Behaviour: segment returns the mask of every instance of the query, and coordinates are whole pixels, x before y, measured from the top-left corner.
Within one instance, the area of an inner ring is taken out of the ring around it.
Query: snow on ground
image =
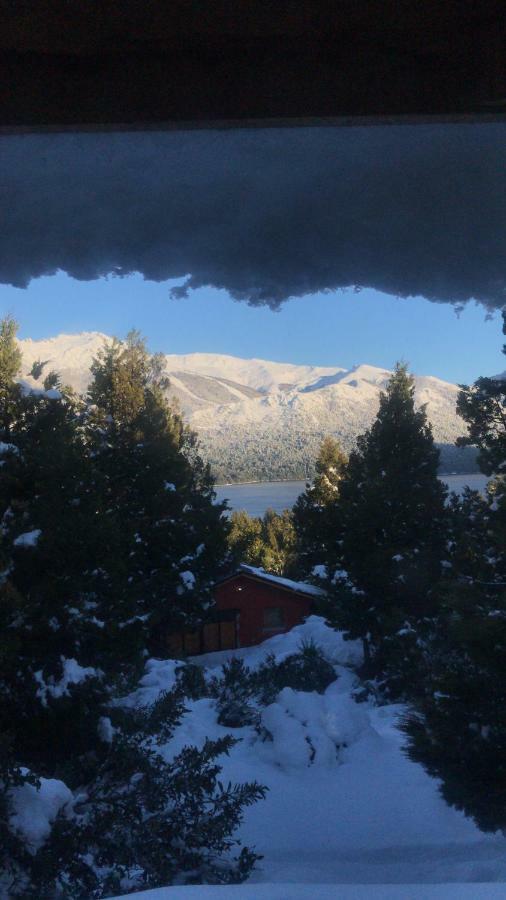
[[[506,885],[484,883],[462,884],[445,884],[361,885],[341,885],[321,883],[308,885],[300,884],[254,884],[249,883],[238,886],[197,886],[164,888],[137,893],[129,896],[145,900],[503,900],[506,896]]]
[[[214,700],[206,698],[188,703],[188,710],[163,754],[171,758],[187,744],[202,745],[206,739],[230,733],[241,740],[222,761],[222,781],[257,781],[269,787],[267,798],[246,811],[239,837],[264,856],[245,888],[170,889],[170,897],[201,898],[295,898],[324,897],[361,898],[490,897],[506,897],[506,883],[492,890],[491,882],[506,882],[506,840],[499,835],[484,835],[462,814],[448,807],[438,793],[437,784],[420,766],[409,761],[402,752],[403,736],[396,725],[403,708],[397,705],[378,707],[370,703],[355,703],[351,692],[357,681],[351,666],[360,661],[360,645],[344,641],[341,635],[327,628],[321,618],[314,617],[285,635],[279,635],[258,646],[195,657],[194,661],[216,676],[224,660],[238,655],[253,669],[272,651],[278,660],[297,650],[301,640],[313,639],[336,668],[337,678],[322,695],[283,689],[272,704],[262,710],[262,723],[273,738],[265,741],[251,726],[233,729],[218,726]],[[174,661],[150,662],[137,699],[143,703],[153,701],[162,689],[174,683]],[[449,893],[450,886],[435,894],[428,883],[473,882],[472,893]],[[336,889],[340,885],[404,885],[400,892],[379,888]],[[477,893],[477,884],[487,882],[487,893]],[[421,889],[405,888],[413,883],[426,885]],[[162,899],[166,895],[151,893],[146,895]]]

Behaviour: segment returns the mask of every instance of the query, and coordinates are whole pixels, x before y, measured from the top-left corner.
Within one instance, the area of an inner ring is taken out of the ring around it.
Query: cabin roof
[[[322,597],[326,592],[314,585],[303,582],[299,582],[279,576],[276,576],[266,572],[261,568],[254,567],[246,564],[241,564],[236,570],[216,583],[220,584],[242,575],[265,583],[269,583],[284,590],[299,594]]]

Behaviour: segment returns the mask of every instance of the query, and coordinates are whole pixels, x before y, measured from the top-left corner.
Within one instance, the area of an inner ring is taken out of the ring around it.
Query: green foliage
[[[457,411],[467,423],[468,435],[457,442],[461,446],[470,444],[479,447],[478,463],[485,474],[500,472],[506,458],[506,377],[500,378],[479,378],[472,386],[462,385],[457,401]],[[503,310],[503,334],[506,334],[506,310]]]
[[[248,848],[243,848],[237,858],[231,859],[231,851],[240,844],[232,835],[241,821],[244,808],[265,796],[265,789],[256,783],[224,786],[219,780],[218,757],[229,752],[235,741],[229,736],[215,741],[207,740],[202,748],[186,747],[169,763],[161,753],[159,744],[169,739],[183,711],[179,695],[167,694],[143,714],[119,712],[121,727],[117,725],[109,749],[92,782],[81,791],[71,811],[67,810],[57,818],[49,838],[34,858],[31,873],[31,888],[16,896],[44,898],[97,898],[178,883],[236,883],[247,878],[258,856]]]
[[[6,316],[0,323],[0,390],[3,390],[14,382],[21,368],[22,359],[22,355],[16,340],[16,336],[18,329],[18,323],[10,316]]]
[[[163,621],[164,628],[199,627],[204,609],[211,601],[211,581],[220,565],[225,562],[227,525],[223,517],[224,505],[216,504],[211,474],[198,455],[196,439],[165,399],[166,380],[159,357],[148,356],[143,340],[133,331],[124,344],[114,342],[103,350],[91,367],[94,377],[89,390],[89,409],[86,432],[95,467],[103,485],[104,512],[109,521],[110,539],[99,567],[105,572],[102,586],[110,613],[122,628],[122,644],[146,642]],[[189,570],[191,578],[185,581],[181,576]]]
[[[276,430],[266,429],[259,434],[256,422],[255,426],[243,427],[234,434],[224,430],[219,432],[204,430],[200,436],[201,451],[204,458],[209,461],[218,482],[223,484],[262,481],[300,481],[311,482],[315,474],[315,464],[322,442],[328,434],[327,427],[317,425],[315,431],[280,428]],[[474,447],[457,447],[451,442],[454,438],[455,428],[453,420],[445,430],[444,423],[438,421],[440,440],[437,444],[440,454],[439,473],[468,473],[480,472],[476,459],[478,453]],[[334,435],[348,455],[355,446],[355,434],[336,431]]]
[[[283,688],[288,687],[298,691],[323,693],[329,685],[337,679],[334,668],[325,658],[321,650],[313,641],[300,644],[299,653],[291,654],[278,663],[273,654],[268,656],[266,660],[259,668],[255,674],[256,688],[262,704],[268,704],[274,702],[277,695]]]
[[[198,700],[204,697],[208,696],[209,691],[204,672],[203,667],[190,663],[186,662],[176,670],[177,685],[178,689],[183,695],[188,697],[193,700]]]
[[[39,359],[33,362],[32,367],[29,373],[31,377],[33,377],[36,381],[40,378],[46,365],[48,364],[49,360],[43,361]]]
[[[262,518],[251,517],[243,510],[233,512],[230,518],[231,527],[228,539],[230,548],[234,561],[264,568],[268,572],[278,575],[288,575],[293,571],[295,564],[295,548],[296,540],[292,514],[288,509],[279,514],[269,508]]]
[[[221,678],[215,679],[210,686],[211,693],[217,698],[218,723],[224,726],[233,728],[258,724],[259,714],[255,704],[256,685],[255,678],[241,659],[233,658],[223,665]]]
[[[21,836],[10,827],[10,819],[14,812],[12,799],[13,791],[26,784],[38,785],[38,780],[25,769],[21,768],[14,760],[12,752],[12,739],[10,735],[4,732],[0,732],[0,895],[8,897],[22,894],[27,885],[27,875],[31,862],[30,855]]]
[[[223,665],[221,676],[213,678],[208,686],[210,695],[215,698],[218,712],[218,722],[226,727],[236,728],[247,725],[260,726],[260,707],[273,703],[280,691],[287,687],[299,691],[324,693],[327,687],[336,680],[336,674],[332,665],[326,660],[322,651],[313,641],[302,642],[297,653],[291,654],[278,662],[273,654],[269,654],[257,670],[250,670],[241,659],[235,657]]]
[[[97,506],[91,491],[92,481],[79,423],[79,409],[65,398],[51,399],[40,393],[21,398],[18,419],[11,426],[11,438],[17,451],[4,458],[0,494],[3,518],[1,553],[4,576],[0,584],[0,627],[5,637],[0,646],[0,730],[15,724],[15,755],[41,774],[60,775],[64,769],[78,767],[79,760],[94,752],[98,742],[96,730],[101,701],[107,696],[99,673],[76,684],[64,685],[65,666],[76,664],[85,668],[96,666],[104,646],[104,627],[96,615],[96,603],[86,571],[92,568],[100,548],[101,530],[96,516]],[[36,537],[32,544],[22,544],[25,534]]]
[[[306,485],[306,490],[298,498],[293,508],[293,518],[297,541],[297,568],[299,574],[306,577],[310,576],[314,567],[323,564],[331,569],[335,568],[336,545],[339,535],[339,512],[338,505],[340,484],[346,469],[347,459],[338,441],[331,437],[326,437],[322,443],[315,465],[316,472],[313,482]]]
[[[230,881],[246,878],[256,856],[245,849],[234,865],[220,860],[234,842],[229,836],[240,819],[242,807],[263,795],[258,785],[219,786],[216,758],[231,747],[230,741],[208,743],[201,752],[188,747],[170,764],[161,759],[157,742],[169,740],[182,709],[181,686],[175,695],[163,695],[149,714],[117,712],[112,748],[103,723],[111,704],[139,674],[160,627],[197,626],[211,601],[211,585],[227,556],[225,506],[216,504],[210,472],[199,456],[196,439],[165,399],[166,383],[160,358],[150,356],[137,332],[103,349],[94,363],[89,396],[82,398],[62,386],[56,373],[46,376],[43,391],[23,393],[13,381],[19,367],[14,323],[6,321],[0,329],[0,408],[2,449],[0,569],[0,734],[9,733],[9,752],[14,763],[0,767],[0,825],[8,852],[1,864],[12,882],[12,897],[96,897],[180,879]],[[41,776],[62,778],[71,788],[84,787],[73,810],[60,815],[50,839],[28,865],[8,826],[9,787],[23,776],[19,761]],[[45,364],[39,363],[33,374],[40,378]],[[194,677],[193,693],[200,689]]]
[[[407,754],[441,782],[440,790],[447,802],[471,817],[482,830],[493,831],[506,829],[506,697],[504,683],[506,659],[506,493],[503,474],[490,484],[485,498],[468,489],[461,499],[453,497],[450,502],[451,532],[449,558],[453,580],[440,587],[440,607],[425,654],[424,691],[403,724],[408,738]],[[480,447],[480,462],[484,472],[503,471],[506,464],[504,404],[504,384],[492,379],[480,379],[470,388],[463,388],[458,400],[459,410],[469,425],[469,440]]]
[[[404,365],[398,365],[384,392],[380,396],[380,408],[373,426],[358,440],[341,483],[339,509],[342,531],[340,550],[342,566],[353,590],[353,603],[341,604],[341,624],[351,638],[362,638],[375,653],[386,637],[394,635],[408,621],[415,622],[432,613],[437,603],[430,590],[441,576],[441,562],[444,558],[446,542],[445,488],[437,478],[438,456],[424,408],[414,409],[414,383]]]
[[[15,380],[21,368],[22,356],[16,340],[16,336],[18,329],[18,324],[12,317],[8,316],[0,321],[0,440],[8,441],[11,427],[19,412],[18,408],[22,395],[21,389]]]
[[[448,592],[438,621],[430,659],[425,676],[425,694],[405,720],[404,729],[409,738],[408,751],[410,758],[423,764],[431,776],[441,779],[441,792],[448,803],[472,817],[482,830],[493,831],[506,828],[506,768],[504,760],[504,748],[506,744],[506,698],[504,680],[506,661],[506,594],[467,584],[455,584]]]

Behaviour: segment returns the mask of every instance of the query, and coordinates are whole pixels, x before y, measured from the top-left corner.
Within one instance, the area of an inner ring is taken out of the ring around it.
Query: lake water
[[[278,512],[292,507],[299,494],[305,489],[305,481],[288,481],[286,482],[264,482],[241,484],[219,485],[216,489],[218,500],[228,499],[231,510],[245,510],[250,516],[262,516],[269,507]],[[448,486],[451,491],[461,493],[466,485],[476,490],[483,491],[488,480],[487,476],[478,474],[468,475],[445,475],[440,477]]]

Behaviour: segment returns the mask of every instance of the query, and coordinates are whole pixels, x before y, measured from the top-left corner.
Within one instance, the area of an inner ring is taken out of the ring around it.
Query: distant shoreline
[[[278,484],[303,483],[308,479],[290,478],[292,479],[277,479],[255,480],[228,482],[216,482],[214,487],[225,487],[242,486],[264,484]],[[475,472],[442,472],[438,473],[438,477],[443,477],[452,476],[463,477],[481,475],[484,473],[477,471]]]

